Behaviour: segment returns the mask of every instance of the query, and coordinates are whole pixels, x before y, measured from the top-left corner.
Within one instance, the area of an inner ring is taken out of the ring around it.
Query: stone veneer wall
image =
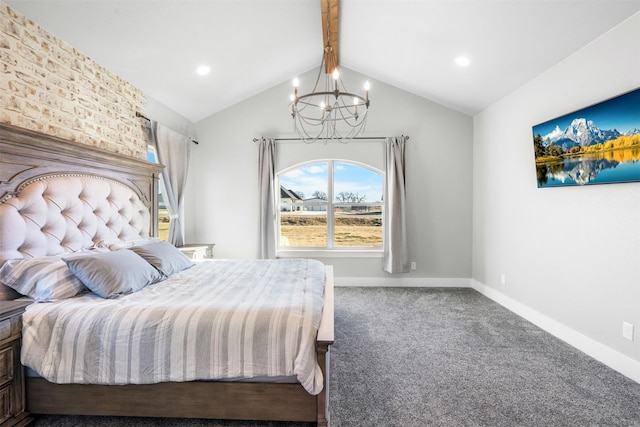
[[[140,90],[18,13],[0,1],[0,122],[37,131],[69,140],[138,158],[145,159],[147,154],[147,146],[144,120],[135,116],[136,111],[144,113],[144,96]]]

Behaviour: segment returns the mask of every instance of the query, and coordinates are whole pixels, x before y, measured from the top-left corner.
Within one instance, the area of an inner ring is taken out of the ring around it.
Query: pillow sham
[[[130,250],[138,254],[167,277],[194,265],[190,259],[173,245],[165,241],[158,242],[139,246],[131,247]]]
[[[9,260],[0,268],[0,282],[10,287],[23,295],[27,296],[37,302],[50,302],[75,296],[87,290],[82,282],[74,276],[60,256],[50,256],[34,258]]]
[[[91,291],[102,298],[115,298],[138,291],[148,285],[158,282],[164,278],[160,272],[135,253],[127,249],[120,250],[103,253],[87,254],[75,254],[69,257],[62,258],[72,273]]]

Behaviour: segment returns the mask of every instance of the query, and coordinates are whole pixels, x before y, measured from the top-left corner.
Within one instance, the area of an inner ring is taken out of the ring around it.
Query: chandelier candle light
[[[324,58],[323,60],[313,90],[309,93],[301,95],[298,94],[299,81],[296,77],[293,82],[294,88],[294,93],[291,97],[291,113],[294,120],[294,127],[299,136],[304,142],[312,143],[322,139],[325,143],[329,140],[336,140],[345,144],[363,132],[365,127],[368,109],[370,104],[369,95],[369,81],[364,84],[364,96],[347,92],[336,67],[331,75],[325,73],[325,85],[323,90],[318,88],[324,66]]]

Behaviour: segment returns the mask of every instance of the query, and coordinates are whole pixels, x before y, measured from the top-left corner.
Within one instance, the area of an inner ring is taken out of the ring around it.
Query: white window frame
[[[351,160],[339,159],[315,159],[302,162],[291,166],[276,173],[276,185],[278,198],[277,202],[276,229],[276,256],[281,258],[308,257],[327,257],[346,258],[351,257],[370,258],[383,258],[383,244],[379,247],[370,247],[366,246],[354,247],[334,247],[335,219],[334,211],[337,206],[380,206],[382,210],[382,235],[384,240],[386,221],[386,216],[384,210],[384,201],[356,203],[352,202],[343,203],[334,201],[334,163],[346,163],[365,168],[381,175],[383,186],[383,194],[386,194],[386,185],[385,172],[368,164]],[[281,231],[280,176],[292,170],[317,163],[327,163],[327,202],[311,202],[318,205],[326,206],[327,236],[327,247],[293,247],[280,245]]]
[[[155,207],[153,205],[155,222],[154,227],[154,231],[155,237],[159,237],[160,221],[160,214],[159,216],[160,208],[160,196],[163,190],[162,174],[159,174],[156,191],[155,200]],[[148,145],[148,153],[152,152],[155,160],[153,163],[159,164],[158,156],[156,148],[152,145]],[[152,161],[148,159],[148,161]]]

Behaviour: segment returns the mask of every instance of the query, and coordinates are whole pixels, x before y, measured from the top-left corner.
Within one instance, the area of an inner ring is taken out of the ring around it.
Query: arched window
[[[342,160],[322,160],[296,165],[277,174],[280,191],[278,214],[278,251],[311,249],[337,251],[383,250],[383,205],[384,181],[382,172],[366,165]]]

